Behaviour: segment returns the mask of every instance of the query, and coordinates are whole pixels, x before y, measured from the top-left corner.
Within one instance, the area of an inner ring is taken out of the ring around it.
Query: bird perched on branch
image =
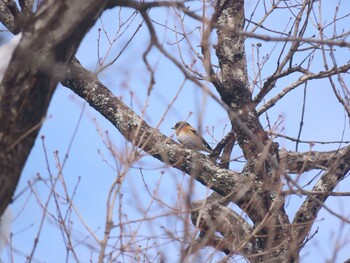
[[[199,151],[204,151],[210,153],[212,153],[212,149],[202,136],[199,133],[199,132],[188,123],[183,121],[181,121],[176,123],[174,127],[171,129],[175,129],[177,140],[186,147]]]

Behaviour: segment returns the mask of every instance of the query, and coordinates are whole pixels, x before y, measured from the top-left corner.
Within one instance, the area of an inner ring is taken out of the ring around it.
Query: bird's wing
[[[212,148],[210,146],[201,135],[198,131],[191,127],[188,129],[193,133],[200,138],[201,138],[202,141],[206,148],[208,148],[211,152],[212,150]]]
[[[208,148],[211,152],[212,150],[212,149],[209,144],[205,141],[205,139],[201,136],[202,141],[206,148]]]
[[[198,131],[193,128],[194,127],[189,127],[189,129],[191,132],[197,136],[201,136]]]

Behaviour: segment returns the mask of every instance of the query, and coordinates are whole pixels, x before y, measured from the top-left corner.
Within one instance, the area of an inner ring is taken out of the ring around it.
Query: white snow
[[[8,243],[11,231],[11,226],[13,219],[13,215],[12,210],[8,207],[7,207],[3,215],[1,216],[0,221],[0,254],[7,244]]]
[[[2,80],[7,67],[12,57],[13,52],[16,47],[18,44],[21,38],[22,34],[20,33],[13,37],[11,41],[7,43],[0,46],[0,84]]]

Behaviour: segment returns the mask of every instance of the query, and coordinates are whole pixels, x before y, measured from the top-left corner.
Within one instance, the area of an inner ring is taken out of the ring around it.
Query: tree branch
[[[5,0],[0,0],[0,22],[4,24],[12,33],[17,34],[22,30],[23,24],[23,17],[18,8],[15,1],[14,0],[10,0],[4,1]]]
[[[154,157],[188,174],[198,181],[214,190],[223,196],[229,196],[236,201],[240,200],[251,185],[247,177],[243,177],[239,174],[229,170],[220,168],[217,164],[212,162],[208,157],[195,151],[190,150],[181,146],[151,127],[134,112],[108,90],[103,84],[99,82],[95,76],[81,66],[78,60],[73,59],[67,73],[67,78],[61,83],[70,89],[85,100],[103,116],[111,122],[120,132],[124,137],[134,145],[147,152]]]
[[[339,156],[343,156],[348,149],[348,145],[338,150],[321,152],[317,151],[299,152],[288,152],[283,149],[279,152],[281,163],[285,164],[285,169],[290,173],[297,173],[301,174],[301,173],[315,169],[326,169],[333,164],[333,162],[337,160]]]
[[[252,194],[245,199],[246,203],[242,206],[255,225],[259,227],[257,232],[259,249],[267,252],[263,257],[256,256],[253,261],[264,260],[268,261],[277,254],[283,257],[288,250],[289,245],[286,239],[289,221],[284,209],[284,200],[281,195],[281,184],[280,177],[284,172],[278,162],[278,144],[270,141],[259,120],[248,84],[247,65],[244,41],[245,37],[240,33],[244,27],[244,0],[228,0],[226,1],[218,1],[214,12],[218,14],[217,27],[218,42],[216,48],[216,54],[218,58],[222,77],[222,86],[216,87],[224,103],[230,106],[229,116],[232,124],[235,137],[245,156],[247,163],[244,169],[248,174],[253,175],[254,187]]]
[[[321,71],[317,73],[311,73],[305,74],[302,76],[296,81],[283,89],[282,91],[272,98],[267,102],[258,110],[258,114],[260,115],[265,112],[272,107],[287,94],[291,91],[310,80],[325,78],[341,73],[345,73],[349,71],[350,69],[350,63],[342,66],[338,68],[333,68],[329,70],[325,71]]]
[[[30,23],[26,27],[21,41],[15,50],[0,87],[0,186],[1,190],[0,195],[0,215],[10,202],[16,187],[25,162],[29,154],[46,113],[51,97],[56,86],[62,69],[66,63],[71,59],[82,39],[104,9],[107,4],[104,0],[89,0],[83,1],[75,0],[69,2],[69,9],[67,1],[46,1],[40,7]],[[12,25],[11,21],[7,20],[7,25]],[[11,27],[15,33],[17,28]]]
[[[193,212],[191,214],[192,223],[204,233],[205,242],[202,244],[210,243],[216,231],[221,233],[225,240],[224,245],[227,242],[231,246],[225,246],[224,250],[229,251],[230,254],[241,253],[245,254],[246,256],[253,252],[257,246],[255,243],[255,237],[251,241],[246,239],[251,236],[253,229],[247,222],[242,219],[242,217],[229,208],[216,203],[209,202],[205,201],[197,201],[193,202],[192,207]],[[235,248],[240,247],[240,244],[245,244],[242,249],[242,251],[236,251]]]
[[[312,190],[312,192],[323,192],[323,195],[313,195],[308,197],[304,202],[297,212],[292,224],[293,228],[293,234],[299,245],[301,245],[306,236],[309,232],[316,218],[319,211],[322,207],[324,202],[326,201],[330,194],[339,182],[344,179],[344,178],[350,169],[350,146],[346,146],[338,155],[336,159],[332,161],[328,171],[323,174],[319,180],[315,185]]]

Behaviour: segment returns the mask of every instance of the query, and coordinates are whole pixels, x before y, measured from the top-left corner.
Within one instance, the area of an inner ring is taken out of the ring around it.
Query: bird
[[[213,150],[210,146],[196,129],[194,128],[188,123],[184,121],[180,121],[175,124],[175,126],[171,128],[174,129],[176,133],[177,139],[180,143],[186,147],[199,151],[202,151],[207,152],[211,154]]]

